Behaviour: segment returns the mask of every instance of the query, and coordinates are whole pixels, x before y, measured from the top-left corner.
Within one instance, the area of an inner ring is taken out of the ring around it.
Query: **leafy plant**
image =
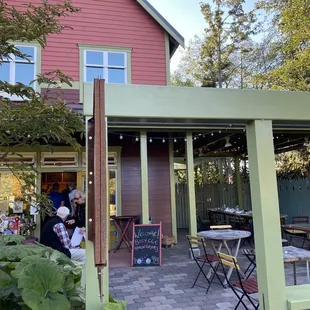
[[[9,309],[24,310],[28,309],[37,310],[59,310],[69,310],[72,304],[77,305],[82,305],[85,301],[80,286],[82,270],[82,266],[77,266],[64,254],[47,247],[37,244],[21,244],[21,238],[12,238],[12,236],[2,236],[0,239],[0,305],[1,309]]]
[[[127,306],[128,302],[124,301],[117,300],[113,298],[111,294],[110,293],[108,303],[104,306],[103,310],[123,310],[127,309]]]

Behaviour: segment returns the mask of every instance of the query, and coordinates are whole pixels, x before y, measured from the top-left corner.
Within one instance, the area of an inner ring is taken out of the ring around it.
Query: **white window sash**
[[[84,70],[83,68],[84,76],[84,82],[87,82],[87,67],[98,68],[103,68],[103,78],[105,79],[106,83],[109,83],[108,69],[123,69],[124,71],[124,84],[127,84],[127,53],[125,52],[116,52],[108,51],[88,50],[84,50]],[[87,57],[87,52],[101,52],[103,55],[103,65],[95,64],[87,64],[86,61]],[[122,66],[108,65],[108,53],[124,54],[124,66]]]

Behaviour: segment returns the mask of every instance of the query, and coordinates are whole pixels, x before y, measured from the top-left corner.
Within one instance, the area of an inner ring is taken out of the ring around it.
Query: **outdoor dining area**
[[[257,295],[258,291],[258,284],[256,276],[256,267],[257,269],[253,219],[251,211],[238,210],[239,208],[229,208],[225,207],[211,210],[208,210],[208,221],[198,220],[200,230],[196,236],[187,235],[186,237],[190,248],[190,253],[197,266],[196,270],[197,274],[192,287],[197,286],[198,279],[202,278],[205,283],[206,294],[212,285],[216,284],[225,288],[230,288],[237,299],[234,309],[259,309],[259,303]],[[303,275],[306,275],[306,283],[310,283],[309,267],[310,255],[309,247],[310,225],[308,216],[297,215],[292,217],[292,223],[286,223],[287,216],[281,214],[279,220],[275,225],[280,224],[282,237],[278,242],[282,245],[283,263],[291,265],[293,278],[293,285],[296,286],[301,283],[298,278],[301,272],[297,274],[296,265],[298,263],[302,271]],[[304,305],[288,308],[291,309],[309,309],[306,299]],[[305,298],[309,295],[305,290]]]

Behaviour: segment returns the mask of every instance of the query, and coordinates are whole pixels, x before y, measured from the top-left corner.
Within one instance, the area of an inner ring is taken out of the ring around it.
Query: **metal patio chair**
[[[303,242],[302,243],[301,247],[303,248],[306,242],[309,248],[309,243],[307,237],[307,232],[301,230],[293,229],[283,229],[282,232],[285,237],[290,245],[293,245],[293,241],[295,240],[299,240]],[[309,216],[293,216],[292,219],[292,224],[307,223],[309,223]]]
[[[258,293],[258,286],[256,278],[248,279],[242,279],[240,272],[240,268],[235,257],[219,252],[217,252],[218,257],[221,265],[227,282],[234,293],[238,299],[238,302],[234,309],[235,310],[242,304],[245,309],[250,309],[248,305],[245,304],[244,299],[245,297],[255,309],[259,309],[259,301],[251,296],[253,294]],[[233,267],[237,275],[238,281],[231,283],[227,276],[226,269],[228,267]],[[241,292],[241,297],[240,295]]]
[[[224,287],[224,285],[222,281],[216,272],[218,268],[219,264],[217,264],[215,268],[211,263],[218,262],[218,257],[215,255],[211,255],[207,253],[206,245],[206,241],[201,237],[197,237],[189,235],[186,235],[187,239],[189,243],[192,256],[196,263],[199,269],[199,271],[192,286],[192,289],[196,284],[200,275],[202,274],[207,281],[208,283],[206,293],[208,293],[210,287],[215,277],[219,280],[220,284]],[[203,255],[201,255],[197,257],[195,257],[194,249],[198,247],[202,250],[203,250]],[[210,269],[213,271],[212,274],[210,281],[207,276],[207,272],[204,271],[205,266],[209,267],[208,273]]]

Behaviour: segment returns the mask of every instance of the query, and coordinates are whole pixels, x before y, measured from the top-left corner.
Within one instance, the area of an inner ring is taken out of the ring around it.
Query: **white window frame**
[[[5,158],[8,160],[4,161],[0,161],[0,170],[9,168],[7,166],[8,164],[11,168],[13,164],[24,164],[29,166],[36,167],[37,154],[34,152],[18,152],[13,154],[11,153]],[[14,160],[10,161],[10,158]],[[0,156],[1,158],[1,154],[0,152]]]
[[[92,49],[86,49],[83,56],[84,58],[84,69],[83,67],[84,73],[84,82],[87,82],[87,75],[86,68],[89,67],[99,68],[103,68],[103,74],[102,79],[105,79],[106,83],[110,83],[109,80],[108,69],[123,69],[124,71],[124,84],[128,84],[127,75],[127,69],[128,71],[127,64],[127,54],[126,52],[116,51],[107,51]],[[87,52],[98,52],[103,54],[103,65],[101,65],[87,64],[86,59],[87,61]],[[115,54],[120,54],[124,55],[124,66],[109,66],[108,63],[108,53]],[[112,83],[115,84],[120,84],[118,83]]]
[[[17,85],[15,83],[20,81],[16,81],[16,63],[29,63],[26,59],[22,60],[17,60],[16,62],[16,56],[13,54],[11,54],[7,61],[3,61],[3,63],[9,63],[9,81],[6,81],[13,85]],[[18,44],[14,45],[18,48],[22,48],[25,47],[29,48],[33,48],[34,50],[33,60],[30,60],[30,63],[35,64],[34,65],[34,71],[33,80],[37,79],[36,78],[38,62],[37,60],[38,50],[37,46],[33,45],[27,45]],[[0,96],[2,96],[10,99],[11,100],[19,101],[24,100],[24,99],[19,96],[15,95],[10,95],[6,93],[2,92],[0,92]],[[36,89],[37,84],[35,81],[34,83],[30,85],[33,89]]]
[[[58,169],[63,167],[70,168],[74,168],[79,166],[78,163],[78,153],[76,152],[54,152],[52,153],[48,152],[45,152],[41,153],[41,167],[44,168],[56,168]],[[56,162],[50,161],[46,162],[45,159],[56,159],[59,158],[68,158],[68,161],[64,161],[62,165],[57,165],[61,162],[54,161]],[[73,158],[73,161],[70,161],[71,158]]]

